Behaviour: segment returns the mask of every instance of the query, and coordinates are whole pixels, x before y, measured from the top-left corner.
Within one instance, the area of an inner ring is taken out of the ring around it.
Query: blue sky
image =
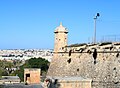
[[[69,32],[68,37],[68,44],[81,43],[87,42],[91,40],[93,36],[94,30],[94,18],[97,12],[99,12],[100,16],[97,20],[97,38],[102,38],[103,36],[110,35],[120,35],[120,0],[0,0],[0,49],[7,49],[34,48],[38,48],[47,49],[45,48],[53,49],[54,43],[54,33],[53,33],[56,27],[59,26],[60,22],[62,22],[63,26],[67,27]]]

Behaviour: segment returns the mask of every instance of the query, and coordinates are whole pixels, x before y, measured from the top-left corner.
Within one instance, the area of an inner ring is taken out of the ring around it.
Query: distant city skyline
[[[46,0],[0,0],[0,49],[31,49],[36,48],[49,49],[53,49],[54,47],[54,32],[55,28],[59,26],[61,21],[63,25],[63,26],[67,27],[68,31],[69,31],[68,36],[68,44],[81,43],[85,43],[90,42],[94,34],[94,19],[93,19],[98,12],[100,13],[100,17],[97,20],[97,29],[96,34],[97,32],[97,38],[102,38],[102,36],[111,35],[120,35],[120,29],[119,31],[120,25],[120,10],[119,6],[120,2],[119,0],[112,1],[114,0],[99,0],[101,1],[95,0]]]

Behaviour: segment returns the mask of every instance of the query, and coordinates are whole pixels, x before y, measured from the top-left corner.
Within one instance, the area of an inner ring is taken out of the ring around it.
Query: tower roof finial
[[[60,26],[62,26],[62,22],[60,22]]]
[[[54,32],[56,33],[60,32],[61,33],[68,33],[67,28],[62,25],[62,22],[60,22],[60,26],[57,27]]]

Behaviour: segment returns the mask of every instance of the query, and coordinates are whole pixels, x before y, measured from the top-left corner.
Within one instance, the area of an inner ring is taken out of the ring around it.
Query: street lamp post
[[[96,44],[96,23],[97,17],[101,16],[100,15],[98,12],[97,14],[94,18],[94,44]]]

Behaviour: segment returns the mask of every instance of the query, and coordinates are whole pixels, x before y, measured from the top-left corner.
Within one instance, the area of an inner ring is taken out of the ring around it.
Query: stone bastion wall
[[[102,83],[101,85],[107,85],[109,82],[109,85],[114,85],[111,87],[109,88],[114,88],[113,86],[118,85],[116,86],[120,85],[120,43],[113,43],[111,44],[106,44],[88,45],[88,44],[77,46],[68,46],[61,49],[63,49],[62,52],[55,52],[51,63],[49,68],[48,73],[47,75],[52,77],[57,76],[63,77],[68,76],[78,76],[86,78],[88,78],[92,79],[93,85],[96,85],[98,84],[99,86],[98,88],[100,88],[100,84],[101,83]],[[98,87],[97,86],[94,87],[96,88]],[[104,86],[103,88],[105,88]]]

